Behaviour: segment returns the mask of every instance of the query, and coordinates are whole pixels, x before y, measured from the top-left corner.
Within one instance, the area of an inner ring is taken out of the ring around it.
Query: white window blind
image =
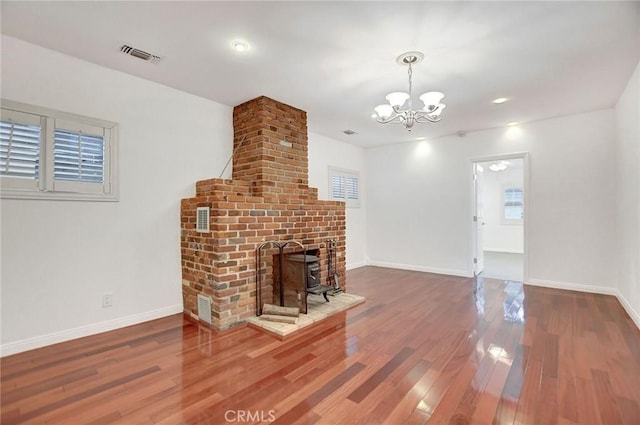
[[[40,146],[40,141],[41,129],[39,125],[24,124],[18,123],[9,120],[0,120],[0,171],[2,176],[25,179],[37,180],[39,176]]]
[[[516,221],[521,222],[523,218],[523,209],[524,203],[523,192],[522,188],[516,188],[510,187],[504,189],[504,212],[503,219],[506,221]]]
[[[96,200],[117,200],[117,186],[112,182],[117,181],[116,152],[116,124],[96,119],[14,102],[2,100],[0,127],[0,159],[1,195],[5,198]]]
[[[344,177],[334,174],[332,177],[331,189],[332,191],[332,199],[336,199],[345,200],[346,196],[345,195],[345,186],[346,186]]]
[[[104,137],[63,130],[56,129],[54,133],[54,180],[100,183],[104,183]]]
[[[0,121],[0,176],[3,189],[7,187],[17,190],[32,191],[38,190],[41,184],[43,151],[42,153],[43,128],[45,121],[41,116],[10,110],[2,110]]]
[[[345,202],[347,207],[359,207],[360,199],[359,177],[359,173],[354,171],[344,170],[331,167],[329,169],[329,180],[331,199]]]

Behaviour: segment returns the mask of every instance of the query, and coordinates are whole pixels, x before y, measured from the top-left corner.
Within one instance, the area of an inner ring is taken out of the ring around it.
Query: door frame
[[[476,164],[479,163],[513,159],[523,159],[523,183],[524,197],[523,232],[523,249],[524,253],[523,276],[524,284],[529,280],[529,220],[531,209],[529,161],[529,152],[517,152],[515,153],[494,155],[490,156],[472,158],[468,169],[470,173],[469,180],[469,191],[470,195],[469,208],[468,232],[469,238],[468,243],[470,255],[468,257],[468,272],[472,277],[474,274],[474,265],[473,261],[476,251],[476,243],[475,226],[473,221],[475,210],[476,199],[473,176]]]
[[[484,210],[481,214],[478,210],[478,206],[480,203],[479,194],[480,196],[479,188],[484,192],[484,183],[479,183],[484,181],[484,172],[479,173],[480,163],[473,162],[473,196],[472,211],[473,215],[472,220],[472,242],[473,246],[472,255],[472,270],[474,278],[484,271],[484,253],[477,252],[480,245],[484,248],[484,217],[483,219]],[[482,234],[482,244],[479,243],[478,236]],[[480,273],[476,274],[480,264],[481,263],[482,267]]]

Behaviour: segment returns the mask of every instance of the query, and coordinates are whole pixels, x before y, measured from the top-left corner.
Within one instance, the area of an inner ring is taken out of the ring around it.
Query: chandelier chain
[[[408,99],[409,105],[409,109],[412,110],[412,102],[411,98],[412,94],[412,64],[413,63],[409,62],[408,67],[409,88],[409,101]]]

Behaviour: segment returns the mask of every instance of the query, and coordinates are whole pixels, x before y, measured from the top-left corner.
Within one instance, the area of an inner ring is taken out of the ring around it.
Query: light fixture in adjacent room
[[[500,161],[498,162],[492,163],[489,167],[490,170],[496,172],[503,171],[507,169],[509,163],[506,161]]]
[[[232,42],[232,48],[237,52],[245,52],[249,50],[249,45],[247,42],[240,40],[236,40]]]
[[[412,66],[418,64],[423,60],[424,56],[421,52],[408,52],[401,55],[396,59],[397,63],[404,66],[408,66],[408,76],[409,88],[408,92],[393,92],[388,94],[385,98],[389,103],[376,106],[375,110],[377,117],[377,121],[381,123],[402,123],[406,129],[410,131],[415,123],[436,122],[441,120],[440,114],[446,106],[442,101],[444,94],[440,92],[427,92],[418,97],[424,104],[423,109],[418,110],[414,110],[412,106]],[[407,108],[403,109],[401,108],[407,103]]]
[[[501,98],[497,98],[492,101],[492,103],[497,104],[502,104],[508,101],[508,98],[502,97]]]

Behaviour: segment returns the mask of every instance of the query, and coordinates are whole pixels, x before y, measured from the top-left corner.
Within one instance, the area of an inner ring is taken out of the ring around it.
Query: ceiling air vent
[[[120,50],[120,51],[124,53],[146,61],[150,61],[152,63],[158,63],[161,59],[161,57],[152,54],[142,50],[137,49],[127,45],[123,45]]]

